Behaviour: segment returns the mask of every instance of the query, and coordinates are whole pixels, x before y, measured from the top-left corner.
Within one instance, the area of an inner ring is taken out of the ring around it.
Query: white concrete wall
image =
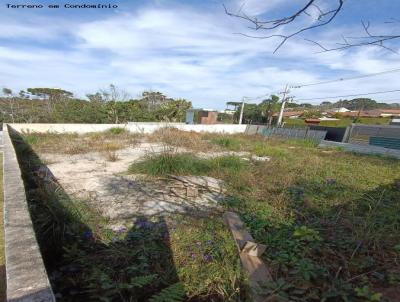
[[[134,133],[151,133],[163,127],[174,127],[180,130],[187,131],[222,133],[227,133],[231,134],[236,133],[244,133],[246,129],[247,125],[229,124],[196,125],[192,125],[181,123],[139,123],[117,124],[47,124],[33,123],[27,124],[8,124],[14,129],[19,132],[23,131],[28,132],[40,132],[77,133],[81,134],[91,132],[96,132],[103,131],[115,127],[124,128]]]
[[[3,133],[4,143],[3,175],[4,179],[4,225],[5,243],[7,302],[26,302],[30,301],[51,302],[55,302],[55,300],[36,238],[28,207],[23,180],[15,151],[7,127],[4,127]]]

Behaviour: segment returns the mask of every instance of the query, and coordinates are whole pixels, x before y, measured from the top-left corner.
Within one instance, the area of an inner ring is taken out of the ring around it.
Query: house
[[[305,119],[305,123],[309,125],[318,125],[321,121],[320,119],[308,118],[310,119]]]
[[[229,109],[225,109],[225,110],[220,111],[220,113],[231,115],[234,115],[236,112],[236,110]]]
[[[215,124],[217,123],[218,111],[211,109],[188,109],[186,112],[186,124]]]
[[[289,118],[291,119],[298,118],[305,112],[303,111],[284,111],[283,114],[283,118]],[[273,116],[275,117],[279,116],[279,113],[274,113]]]
[[[400,126],[400,118],[398,119],[392,119],[390,123],[390,125],[396,125]]]
[[[320,118],[319,119],[319,120],[324,121],[336,121],[340,119],[336,118],[332,118],[324,116]]]
[[[368,111],[369,113],[370,114],[377,117],[400,117],[400,109],[376,109]]]
[[[375,113],[371,113],[370,111],[349,111],[347,112],[343,112],[331,113],[332,115],[336,114],[340,116],[341,117],[377,117],[380,115],[376,116]]]
[[[328,111],[334,113],[339,113],[350,112],[350,110],[344,107],[340,107],[338,108],[334,108]]]

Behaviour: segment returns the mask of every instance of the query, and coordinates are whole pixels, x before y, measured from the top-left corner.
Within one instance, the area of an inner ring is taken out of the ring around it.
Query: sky
[[[262,20],[286,15],[306,1],[272,0],[184,0],[179,1],[173,0],[77,0],[65,1],[35,0],[25,1],[0,0],[0,87],[7,87],[16,92],[29,87],[54,87],[66,89],[81,97],[105,88],[110,84],[114,84],[136,98],[145,90],[160,91],[170,97],[188,99],[196,107],[224,109],[227,101],[239,101],[248,96],[248,102],[257,102],[265,96],[282,92],[286,84],[293,85],[350,77],[400,68],[400,39],[387,45],[397,53],[378,47],[358,47],[342,51],[321,52],[319,47],[305,40],[310,39],[317,41],[328,47],[335,47],[337,42],[341,42],[341,36],[363,36],[361,20],[371,21],[371,31],[378,34],[400,32],[400,22],[388,23],[400,9],[400,1],[386,0],[347,0],[337,18],[327,26],[290,39],[277,52],[273,53],[280,41],[278,38],[266,39],[255,39],[246,37],[237,33],[264,36],[268,34],[249,29],[250,24],[245,21],[228,16],[224,11],[223,4],[232,12],[241,11]],[[292,89],[290,94],[295,100],[400,89],[398,72],[370,78]],[[288,34],[300,26],[315,24],[316,9],[310,9],[309,14],[290,26],[278,29],[274,34]],[[117,4],[118,8],[63,8],[64,4]],[[400,102],[400,92],[372,96],[379,101]],[[45,8],[8,8],[7,4],[42,4]],[[318,0],[320,7],[327,10],[334,0]],[[46,8],[50,4],[59,4],[60,8]],[[301,102],[318,103],[322,100]]]

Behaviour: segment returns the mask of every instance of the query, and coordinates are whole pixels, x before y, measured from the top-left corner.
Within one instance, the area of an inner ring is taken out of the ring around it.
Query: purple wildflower
[[[167,240],[165,241],[169,240],[169,236],[168,232],[164,232],[162,235],[164,240]]]
[[[152,227],[152,223],[148,221],[145,219],[139,219],[135,222],[135,226],[139,228],[148,229],[150,229]]]
[[[208,254],[205,254],[203,257],[204,261],[207,262],[211,262],[213,259],[212,255]]]
[[[122,227],[124,226],[120,227],[115,231],[118,233],[122,233],[126,232],[127,228],[126,230],[126,227]]]
[[[194,259],[196,258],[196,254],[195,253],[191,253],[191,258]]]
[[[91,239],[93,236],[93,234],[91,230],[87,230],[83,233],[83,237],[86,239]]]

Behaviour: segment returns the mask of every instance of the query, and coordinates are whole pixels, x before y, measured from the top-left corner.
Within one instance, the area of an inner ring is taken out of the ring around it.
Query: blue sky
[[[87,93],[92,93],[112,83],[127,91],[134,99],[144,90],[158,90],[172,97],[189,99],[197,107],[224,109],[226,101],[240,100],[244,96],[256,96],[272,94],[281,91],[285,84],[298,84],[378,72],[400,67],[400,55],[377,47],[356,48],[338,52],[319,53],[320,49],[303,39],[312,38],[330,47],[340,40],[341,35],[350,36],[362,35],[361,20],[369,20],[373,31],[379,33],[400,31],[400,23],[384,24],[400,10],[400,2],[391,0],[347,0],[341,14],[328,26],[288,41],[276,54],[272,53],[279,41],[275,39],[262,40],[243,37],[234,33],[252,33],[247,28],[248,24],[225,15],[222,2],[233,12],[240,7],[248,14],[261,18],[279,16],[295,9],[294,1],[285,0],[235,0],[173,1],[161,0],[135,1],[121,0],[99,1],[79,0],[69,1],[31,0],[28,4],[118,4],[118,9],[7,9],[6,4],[24,4],[23,0],[16,2],[0,0],[0,87],[9,87],[16,91],[30,87],[59,87],[69,90],[82,97]],[[291,94],[297,98],[309,98],[399,89],[397,82],[400,72],[383,76],[292,90]],[[400,93],[375,96],[378,101],[400,102]],[[312,24],[313,19],[308,17],[300,20],[300,24]],[[327,8],[331,0],[320,0],[321,7]],[[292,28],[282,28],[279,33],[289,33]],[[398,51],[400,43],[392,43],[391,47]]]

